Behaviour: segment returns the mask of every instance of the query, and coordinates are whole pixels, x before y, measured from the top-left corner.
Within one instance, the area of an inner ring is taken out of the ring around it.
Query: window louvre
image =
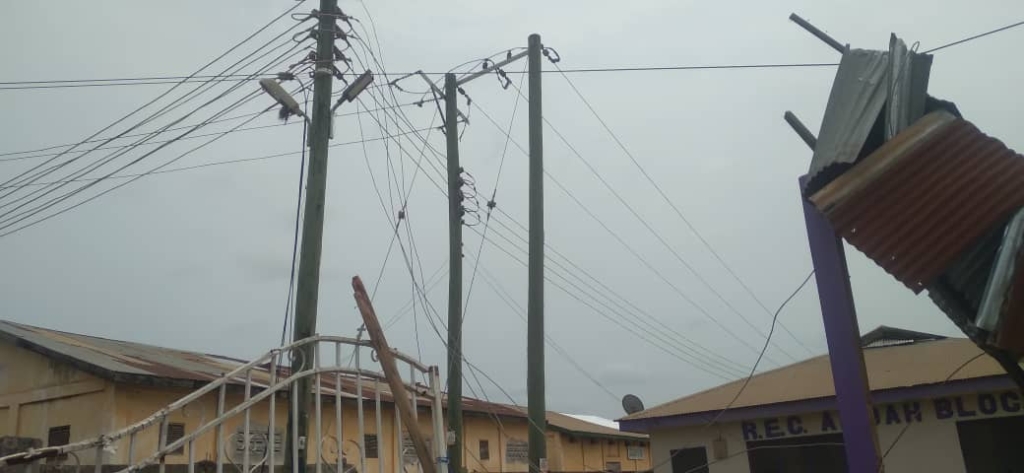
[[[479,440],[479,460],[483,461],[484,460],[489,460],[490,457],[489,452],[489,440]]]
[[[632,460],[644,460],[644,450],[643,446],[637,446],[631,446],[627,447],[627,459]]]
[[[365,454],[366,458],[379,458],[378,442],[378,438],[376,434],[364,434],[364,442]]]
[[[63,446],[70,443],[70,425],[66,425],[49,428],[47,440],[47,447],[53,447]],[[55,457],[56,461],[62,461],[67,459],[68,454],[63,454]]]
[[[185,423],[169,423],[166,428],[165,445],[168,445],[181,439],[185,436]],[[184,443],[180,447],[167,453],[170,455],[183,455],[185,450]]]

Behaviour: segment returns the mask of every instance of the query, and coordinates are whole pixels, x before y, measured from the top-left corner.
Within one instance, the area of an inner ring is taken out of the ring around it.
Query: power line
[[[496,206],[496,196],[509,146],[511,139],[511,129],[514,124],[520,101],[516,99],[509,121],[506,137],[498,167],[491,197],[487,204],[488,208],[482,234],[477,251],[478,256],[474,264],[465,299],[462,316],[464,324],[475,282],[487,233],[488,232],[493,211]],[[520,77],[520,88],[526,76],[525,74]]]
[[[691,273],[697,273],[665,240],[636,210],[633,206],[628,203],[578,151],[564,136],[545,119],[546,123],[573,153],[637,219],[671,252],[690,269]],[[758,353],[755,347],[724,325],[677,286],[666,278],[652,266],[645,264],[652,270],[681,297],[700,312],[703,316],[744,346],[753,353]],[[604,228],[614,236],[616,235],[566,189],[545,169],[544,174],[557,184],[594,219],[601,223]],[[473,101],[477,108],[488,120],[500,130],[504,131],[490,115],[480,106],[479,101]],[[522,153],[528,154],[514,139],[513,142]],[[747,323],[757,330],[748,320]],[[646,260],[639,258],[642,262]]]
[[[575,298],[589,307],[593,309],[610,320],[614,322],[617,320],[608,316],[599,309],[586,301],[586,299],[582,299],[576,296],[573,292],[558,284],[558,282],[553,280],[549,278],[548,280],[554,284],[558,285],[562,290],[567,292],[570,296]],[[426,142],[424,142],[424,146],[425,148],[429,147],[431,151],[436,155],[434,156],[440,156],[440,153],[432,147]],[[572,285],[576,290],[581,291],[581,289],[569,280],[566,280],[566,283]],[[446,193],[443,188],[439,187],[441,186],[435,186],[439,188],[438,189],[438,190],[442,195],[446,195]],[[499,247],[499,249],[501,249],[509,255],[508,251],[503,249]],[[557,275],[562,278],[564,279],[564,275],[563,277],[559,272]],[[640,335],[641,339],[642,339],[646,340],[645,336]],[[549,256],[549,261],[554,261],[557,265],[557,261],[551,260]],[[525,264],[522,261],[517,259],[521,264]],[[574,274],[573,272],[569,271],[568,270],[568,274]],[[721,377],[724,379],[731,379],[728,377]],[[421,140],[423,140],[423,138],[421,137],[417,137]],[[657,337],[657,333],[655,330],[655,335],[653,335]],[[400,109],[397,113],[401,113]],[[713,371],[711,371],[711,373],[716,373]],[[685,361],[690,362],[684,359],[682,359]],[[440,170],[436,172],[440,173]],[[688,356],[694,356],[692,354]],[[734,377],[737,374],[733,374]],[[669,353],[672,354],[671,350]],[[588,295],[587,297],[592,297]],[[614,310],[609,308],[609,310]],[[655,345],[655,346],[659,346],[660,347],[659,345]],[[679,356],[677,355],[672,355],[675,356]],[[661,348],[664,349],[662,346]],[[476,231],[475,228],[474,231]],[[500,233],[499,236],[501,236]],[[513,258],[515,258],[514,255]],[[585,281],[584,284],[586,284]]]
[[[92,87],[169,84],[181,80],[192,82],[199,82],[209,80],[222,81],[243,80],[228,76],[166,76],[163,77],[113,78],[69,80],[48,80],[0,82],[0,90],[18,90],[81,87]],[[762,64],[689,65],[649,66],[617,66],[565,69],[560,72],[566,73],[602,73],[712,70],[747,69],[815,68],[820,67],[836,67],[839,63],[766,63]],[[401,76],[415,74],[419,72],[380,71],[381,75]],[[443,75],[448,72],[422,72],[427,75]],[[525,74],[525,71],[506,71],[507,74]],[[558,71],[545,70],[541,73],[553,73]],[[276,77],[269,74],[265,77]]]
[[[143,160],[171,144],[176,140],[172,140],[114,170],[101,178],[55,198],[34,208],[12,216],[17,210],[42,198],[67,184],[62,183],[22,203],[7,211],[3,215],[4,220],[0,230],[8,228],[65,200],[95,185],[105,179]],[[91,172],[125,154],[128,150],[117,153],[113,153],[97,162],[75,172],[70,175],[73,180]],[[216,102],[239,88],[242,83],[238,83],[227,90],[212,98],[194,110],[166,126],[172,126],[180,122],[209,105]],[[225,109],[206,119],[215,119],[243,105],[257,96],[260,91],[253,91]],[[79,155],[65,163],[35,175],[27,181],[31,182],[54,171],[61,167],[83,157]],[[269,69],[276,66],[277,62],[301,46],[301,42],[275,59],[262,69]],[[187,130],[175,138],[180,138],[184,137],[205,125],[205,121]],[[223,137],[223,133],[192,150],[199,149]],[[13,201],[23,200],[42,191],[45,187]],[[233,128],[236,129],[256,118],[254,117]],[[8,196],[17,191],[17,189],[6,194]],[[129,183],[136,179],[133,179],[116,187]],[[266,53],[253,61],[260,60]],[[172,162],[185,156],[181,155]],[[169,162],[155,169],[166,166]],[[155,132],[150,137],[157,136]],[[259,71],[253,74],[258,74],[263,71]],[[139,142],[146,141],[147,137]]]
[[[525,314],[525,310],[520,304],[516,303],[513,297],[505,290],[494,276],[488,272],[486,268],[482,268],[482,280],[525,324],[527,321]],[[546,342],[561,355],[574,367],[597,387],[614,399],[618,401],[619,397],[590,373],[548,334],[545,334]],[[478,264],[480,260],[479,253],[475,258],[475,263]]]
[[[28,150],[6,152],[0,153],[0,157],[48,151],[76,145],[73,143],[69,143]],[[293,125],[304,122],[294,122],[238,128],[235,132],[256,130]],[[49,154],[45,154],[0,158],[0,162],[13,161],[60,155],[60,151]],[[217,119],[208,121],[207,124],[219,123],[254,116],[263,112],[255,112],[246,114]],[[120,138],[146,136],[155,132],[151,131],[139,133],[121,135]],[[335,118],[355,116],[366,112],[361,111],[336,114]],[[195,125],[186,125],[163,129],[164,132],[189,128]],[[409,102],[388,108],[418,106],[420,102]],[[133,145],[116,146],[95,148],[99,150],[121,149]],[[194,139],[199,137],[210,136],[217,133],[193,135],[182,139]],[[105,141],[105,139],[97,139],[81,142],[86,143]],[[145,144],[161,143],[164,141],[151,141]],[[372,109],[367,112],[376,112],[381,109]],[[87,151],[73,151],[73,153],[84,153]]]
[[[16,176],[0,185],[7,185],[12,183],[21,184],[35,181],[64,167],[84,157],[88,152],[47,169],[36,171],[40,168],[48,164],[86,141],[92,140],[100,134],[164,97],[182,84],[178,84],[130,113],[87,138],[78,144]],[[179,97],[153,114],[125,130],[119,134],[106,140],[92,149],[94,150],[138,128],[168,112],[183,105],[199,96],[209,84],[204,84]],[[285,34],[289,32],[297,26],[296,25],[288,29],[225,69],[222,73],[228,73],[230,70],[268,46]],[[198,109],[139,140],[134,144],[141,144],[155,136],[169,127],[174,125],[195,113]],[[233,50],[237,48],[264,29],[270,26],[273,21],[248,38],[214,60],[196,72],[197,73],[224,57]],[[288,43],[287,42],[262,54],[248,63],[239,67],[239,69],[247,67]],[[117,158],[118,154],[114,153],[101,160],[100,166]],[[215,100],[238,88],[242,84],[240,82],[218,96]],[[180,136],[184,136],[194,131],[197,127],[193,127]],[[290,53],[286,52],[274,60],[276,61]],[[17,200],[21,200],[36,193],[32,193]],[[260,74],[264,71],[258,71],[249,75]],[[85,167],[84,172],[89,172],[89,166]],[[7,197],[13,193],[7,193],[2,197]],[[204,106],[214,102],[209,100]],[[96,169],[97,165],[93,165],[91,169]],[[84,175],[79,170],[79,176]],[[293,49],[302,44],[298,43]],[[267,69],[275,66],[271,65]]]
[[[289,268],[289,281],[281,335],[280,345],[284,346],[286,339],[293,305],[298,257],[298,246],[301,232],[300,228],[303,198],[305,187],[304,183],[306,160],[308,121],[302,120],[303,126],[301,142],[301,154],[297,193],[290,267]],[[304,100],[303,109],[308,111],[308,91],[303,84],[301,88]]]
[[[579,98],[638,170],[676,214],[699,240],[703,245],[732,277],[745,290],[748,295],[756,301],[766,314],[770,315],[771,311],[754,293],[752,289],[746,284],[683,213],[679,207],[671,200],[662,188],[639,162],[633,154],[600,115],[589,101],[565,73],[560,74]],[[709,283],[695,272],[694,274],[733,312],[739,315],[739,311],[725,298],[711,287]],[[814,353],[784,325],[780,324],[781,328],[809,354]],[[557,71],[563,72],[557,63],[552,63]]]
[[[607,320],[636,336],[643,341],[673,357],[722,380],[731,380],[740,373],[738,369],[714,358],[715,353],[708,350],[703,351],[686,345],[676,345],[670,337],[652,326],[639,323],[642,319],[629,311],[613,308],[601,298],[608,297],[557,263],[555,266],[544,265],[552,276],[544,275],[547,281],[564,292],[569,296]],[[526,262],[489,238],[485,239],[522,266],[527,266]],[[498,236],[522,253],[527,252],[499,232],[495,231],[491,233]],[[586,291],[566,275],[574,276],[579,283],[588,288],[591,292]],[[632,316],[635,321],[631,320],[627,323],[623,312]],[[568,289],[566,285],[573,289]]]
[[[789,302],[807,285],[814,273],[813,269],[803,281],[780,305],[774,314],[768,338],[766,339],[760,355],[737,393],[723,409],[719,411],[713,419],[702,427],[702,430],[714,425],[718,420],[737,400],[746,388],[754,375],[758,365],[767,349],[779,315]],[[669,457],[656,465],[652,465],[649,470],[654,471],[671,462],[679,452],[670,453]],[[687,473],[699,471],[714,462],[709,462],[707,464],[687,470]],[[836,443],[837,446],[843,446],[843,443]]]
[[[765,337],[764,333],[744,315],[734,308],[728,300],[723,296],[673,247],[666,240],[632,205],[628,203],[622,195],[612,187],[610,183],[603,177],[593,164],[586,160],[578,150],[567,139],[547,118],[543,118],[544,122],[578,159],[612,194],[671,254],[695,277],[727,307],[758,335]],[[710,320],[735,339],[747,346],[752,352],[756,353],[756,349],[732,331],[723,325],[694,300],[680,292],[687,301]],[[787,352],[783,347],[776,345],[779,351],[792,360],[797,360],[794,356]],[[522,96],[521,90],[517,89],[517,93]]]
[[[0,233],[0,237],[8,236],[14,233],[36,225],[74,209],[135,181],[158,170],[215,141],[224,135],[213,138],[183,153],[169,161],[113,187],[107,189],[86,199],[37,220],[22,225],[10,230]],[[107,175],[100,179],[64,195],[32,210],[30,214],[21,214],[20,218],[8,219],[0,229],[4,230],[12,226],[44,211],[97,183],[111,176]],[[127,166],[137,162],[146,156],[142,157],[114,172],[117,172]],[[243,122],[240,126],[247,122]]]
[[[968,42],[993,34],[1011,29],[1019,26],[1024,25],[1024,21],[1020,21],[1015,23],[966,38],[942,45],[923,52],[927,54]]]
[[[254,162],[302,154],[298,150],[255,157],[226,160],[160,170],[146,173],[120,174],[111,176],[106,179],[122,179],[143,176],[179,172],[200,169],[209,167]],[[365,142],[373,142],[385,140],[418,132],[427,131],[427,127],[416,130],[400,133],[385,137],[376,137],[333,144],[329,147],[337,147],[361,144]],[[85,182],[97,180],[102,178],[81,178],[72,180],[52,181],[40,183],[27,184],[23,186],[40,186],[65,182]],[[233,133],[231,130],[227,131],[203,135],[201,136],[214,136]],[[8,187],[0,187],[1,190]]]
[[[880,460],[879,471],[881,471],[885,459],[888,455],[895,447],[912,424],[908,421],[897,435],[893,441],[883,454]],[[957,373],[976,360],[988,354],[984,351],[969,359],[960,365],[955,369],[943,380],[942,385],[947,384]]]
[[[126,79],[129,82],[112,82],[117,79],[98,80],[100,81],[81,83],[57,83],[46,85],[30,85],[0,86],[0,90],[29,90],[52,89],[96,87],[128,86],[149,85],[157,85],[187,83],[214,83],[225,82],[248,81],[253,78],[223,78],[214,76],[207,79],[190,79],[150,81]],[[256,78],[271,77],[276,77],[276,75],[266,74]],[[53,81],[56,82],[67,82],[65,81]]]
[[[730,401],[707,425],[713,425],[736,401],[744,391],[755,374],[756,370],[768,347],[776,325],[780,313],[786,306],[807,284],[811,279],[815,272],[813,269],[801,283],[780,305],[773,315],[772,322],[764,345],[758,357],[737,393]]]
[[[575,298],[596,311],[600,312],[600,309],[598,309],[592,305],[586,302],[586,300],[575,296],[570,290],[565,288],[564,286],[559,286],[562,290],[567,292],[569,295]],[[446,195],[446,192],[442,188],[438,186],[438,190],[442,195]],[[574,286],[577,290],[581,290],[580,288],[570,281],[566,280],[567,283]],[[431,151],[435,153],[436,156],[440,156],[439,152],[438,152],[430,146]],[[658,331],[649,331],[648,329],[648,333],[653,333],[656,338]],[[548,280],[554,284],[558,284],[557,281],[552,280],[549,278]],[[556,264],[558,263],[549,257],[547,259],[552,262]],[[559,272],[558,276],[564,279],[564,277]],[[647,340],[643,335],[639,335],[642,339]],[[429,143],[424,143],[425,147],[429,147]],[[575,274],[571,271],[567,271],[567,274]],[[722,377],[722,379],[731,379],[728,377]],[[502,250],[508,254],[507,250],[502,249]],[[610,318],[613,322],[617,319]],[[523,264],[525,264],[520,260],[516,260]],[[607,318],[607,314],[601,313]],[[586,284],[588,284],[581,280],[583,279],[579,280],[585,284]],[[690,356],[695,356],[692,354],[687,354]],[[736,376],[735,372],[733,372],[733,376]],[[502,235],[498,234],[498,236],[502,236],[504,238]],[[664,339],[662,343],[665,343]],[[472,229],[475,231],[477,229]],[[599,291],[594,291],[599,293]],[[588,295],[587,297],[592,297]],[[608,310],[613,310],[612,308]],[[700,351],[696,353],[701,353]],[[419,138],[422,140],[422,137]],[[499,245],[499,249],[501,249],[500,247]],[[673,352],[669,352],[670,354]],[[401,113],[401,111],[398,112]],[[476,232],[479,233],[481,232]],[[674,355],[677,356],[679,355]]]
[[[248,74],[225,74],[223,75],[199,75],[177,76],[154,76],[140,77],[118,78],[84,79],[39,80],[29,81],[0,81],[0,85],[20,85],[43,84],[72,83],[99,82],[141,81],[160,80],[172,80],[176,81],[181,80],[200,80],[222,78],[227,79],[248,77]],[[267,77],[274,77],[275,75],[268,74]]]

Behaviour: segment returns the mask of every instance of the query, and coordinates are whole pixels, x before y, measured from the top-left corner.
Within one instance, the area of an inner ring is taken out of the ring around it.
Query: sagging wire
[[[462,224],[469,227],[478,226],[481,222],[480,213],[479,192],[477,191],[475,178],[467,171],[463,168],[460,168],[460,193]]]

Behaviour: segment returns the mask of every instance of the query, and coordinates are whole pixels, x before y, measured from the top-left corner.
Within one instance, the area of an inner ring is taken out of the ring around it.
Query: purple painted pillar
[[[806,199],[802,199],[811,255],[816,274],[816,280],[829,353],[834,386],[836,393],[849,473],[875,473],[880,471],[880,458],[858,325],[843,243],[823,214]],[[805,176],[800,179],[801,192],[807,176]]]

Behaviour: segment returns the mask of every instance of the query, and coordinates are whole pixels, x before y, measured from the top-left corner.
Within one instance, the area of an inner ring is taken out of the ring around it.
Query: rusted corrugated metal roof
[[[837,178],[811,197],[812,202],[823,211],[838,233],[912,290],[919,293],[955,262],[959,256],[993,228],[1005,222],[1009,215],[1024,204],[1024,159],[997,140],[982,133],[973,124],[944,112],[937,112],[928,115],[885,144],[855,167]]]
[[[226,357],[152,346],[148,345],[69,333],[4,321],[0,321],[0,336],[18,345],[44,355],[61,359],[102,377],[112,378],[117,375],[126,380],[135,377],[149,377],[185,382],[177,384],[205,383],[213,380],[245,363],[244,361]]]
[[[69,364],[99,377],[125,383],[192,388],[201,386],[246,363],[242,360],[226,357],[64,332],[0,320],[0,341],[6,341],[20,347]],[[504,405],[471,398],[463,398],[463,409],[468,412],[490,415],[526,417],[521,411]],[[388,385],[383,382],[377,383],[372,379],[362,378],[363,397],[371,401],[379,388],[382,402],[390,403],[393,399]],[[347,399],[356,399],[356,376],[341,375],[341,395]],[[270,375],[269,367],[265,365],[252,371],[253,386],[258,388],[267,386]],[[322,375],[321,394],[333,397],[336,380],[334,374]],[[279,367],[279,377],[287,377],[291,371],[286,367]],[[418,399],[420,405],[428,405],[432,401],[420,395]],[[244,384],[244,379],[238,379],[235,384]]]

